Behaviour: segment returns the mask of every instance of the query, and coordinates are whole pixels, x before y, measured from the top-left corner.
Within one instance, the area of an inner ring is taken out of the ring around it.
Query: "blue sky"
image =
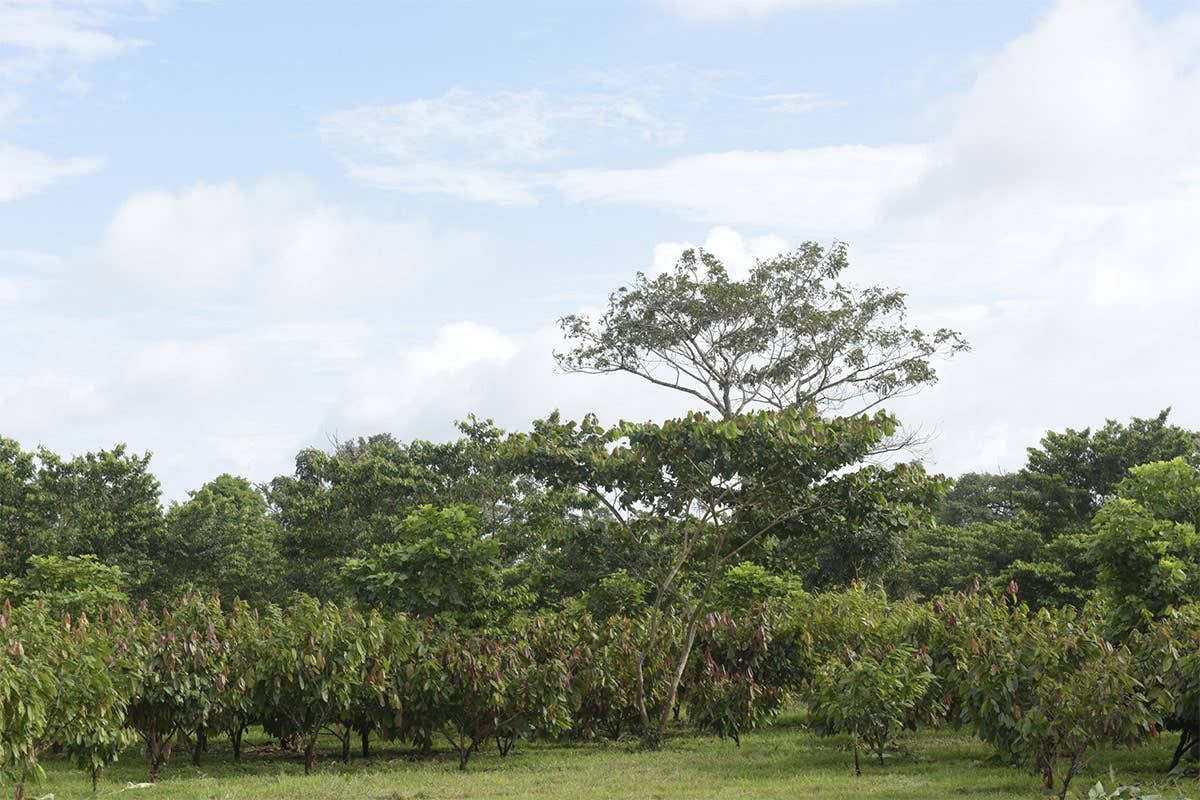
[[[664,269],[686,244],[707,245],[736,269],[806,240],[850,242],[851,280],[903,287],[918,323],[959,327],[976,348],[944,368],[940,385],[895,408],[908,423],[934,434],[925,457],[940,470],[1015,468],[1043,430],[1174,408],[1178,421],[1200,427],[1196,267],[1189,232],[1200,211],[1200,11],[1194,2],[1114,0],[963,2],[924,0],[644,0],[604,3],[0,0],[0,413],[0,434],[70,453],[124,442],[151,452],[169,498],[227,470],[261,481],[285,470],[299,447],[387,429],[403,437],[450,435],[450,421],[473,411],[515,428],[558,406],[571,415],[595,409],[607,418],[660,416],[682,410],[677,399],[621,379],[555,375],[550,359],[557,316],[594,307],[637,270]]]

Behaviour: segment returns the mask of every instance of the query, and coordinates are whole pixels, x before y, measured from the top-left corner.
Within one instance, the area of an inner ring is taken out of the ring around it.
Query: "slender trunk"
[[[662,613],[662,607],[668,591],[685,561],[690,548],[685,548],[683,555],[677,558],[664,580],[658,585],[651,611],[650,625],[645,645],[637,654],[635,661],[636,682],[635,703],[642,724],[643,736],[643,744],[648,750],[658,750],[660,730],[655,730],[649,714],[645,684],[645,662],[649,654],[657,650],[657,635]]]
[[[23,770],[15,791],[15,800],[26,800],[26,786],[27,774],[25,770]]]
[[[349,763],[351,756],[351,740],[352,730],[347,727],[343,732],[341,736],[342,752],[342,759],[343,763]]]
[[[369,736],[370,732],[369,728],[365,727],[360,730],[361,744],[361,754],[364,759],[370,757],[370,747]]]
[[[853,748],[854,756],[855,776],[861,776],[861,771],[859,753],[859,739],[857,729],[853,733]]]
[[[192,755],[192,764],[198,768],[201,764],[201,757],[207,746],[206,730],[202,729],[198,729],[196,733],[196,737]]]
[[[98,782],[101,772],[101,767],[96,767],[91,770],[92,788],[92,793],[94,796],[97,792],[98,786]]]
[[[304,756],[304,769],[306,775],[310,774],[316,763],[315,744],[314,740],[305,743]]]
[[[1042,770],[1044,787],[1048,790],[1054,790],[1053,764],[1044,757],[1039,756],[1037,761],[1038,767]]]
[[[459,763],[459,770],[464,772],[467,768],[467,765],[470,754],[470,748],[466,745],[464,736],[460,733],[457,747],[458,749],[460,758]]]
[[[166,762],[169,744],[159,730],[155,726],[146,737],[150,767],[150,782],[157,782],[162,764]]]
[[[1069,785],[1075,775],[1078,765],[1078,756],[1072,758],[1067,770],[1063,778],[1061,789],[1059,793],[1059,800],[1065,800],[1068,790]]]
[[[1181,760],[1183,756],[1188,749],[1194,736],[1194,731],[1189,728],[1184,728],[1181,732],[1179,742],[1167,771],[1174,770]]]
[[[241,758],[241,749],[244,727],[237,725],[230,735],[232,745],[234,762],[239,762]]]
[[[667,702],[661,714],[660,729],[665,729],[672,709],[677,703],[679,690],[694,643],[700,620],[705,610],[720,564],[720,554],[725,541],[725,533],[723,529],[718,537],[703,592],[690,613],[683,646],[679,654],[670,686]]]

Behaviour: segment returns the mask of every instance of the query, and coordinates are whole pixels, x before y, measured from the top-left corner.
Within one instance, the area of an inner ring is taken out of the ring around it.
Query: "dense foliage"
[[[569,371],[632,373],[691,396],[709,409],[658,422],[565,421],[557,412],[511,434],[471,416],[452,442],[401,441],[386,433],[299,452],[292,472],[261,485],[223,474],[165,510],[148,455],[115,448],[69,458],[0,438],[0,768],[23,798],[47,750],[61,751],[93,777],[138,740],[157,779],[176,747],[188,747],[197,766],[211,738],[227,736],[237,759],[246,728],[259,725],[313,769],[322,732],[336,736],[349,760],[353,736],[400,742],[424,754],[446,741],[465,770],[473,753],[493,743],[503,755],[522,739],[639,739],[655,748],[681,723],[739,742],[789,703],[805,707],[815,731],[851,737],[857,770],[861,744],[881,761],[905,729],[962,725],[1062,795],[1092,753],[1178,730],[1177,763],[1200,742],[1200,436],[1158,416],[1046,434],[1014,474],[968,473],[954,483],[885,452],[905,444],[897,418],[872,407],[935,381],[931,360],[966,348],[955,331],[922,332],[905,324],[903,293],[839,284],[846,252],[807,245],[733,280],[709,254],[690,252],[674,271],[616,292],[600,320],[563,319],[574,348],[558,358]]]
[[[419,621],[303,598],[287,606],[252,610],[239,602],[226,612],[215,597],[185,595],[161,616],[117,605],[73,618],[38,600],[4,605],[0,618],[0,754],[5,774],[21,786],[38,776],[45,751],[58,747],[94,776],[137,738],[145,749],[151,778],[159,777],[174,747],[186,741],[198,760],[207,741],[225,735],[236,746],[247,725],[261,725],[302,758],[307,771],[316,764],[316,736],[324,730],[340,738],[348,759],[352,734],[404,742],[425,753],[438,742],[449,743],[463,769],[473,754],[491,741],[503,755],[520,740],[617,738],[640,729],[638,660],[650,633],[650,612],[597,620],[582,608],[515,621],[490,631],[464,629],[451,619]],[[789,702],[803,702],[818,733],[849,735],[855,751],[866,746],[881,762],[903,731],[929,725],[964,725],[994,747],[1001,758],[1036,773],[1062,796],[1089,756],[1106,747],[1136,745],[1185,720],[1200,696],[1200,619],[1195,606],[1167,613],[1117,645],[1103,637],[1103,620],[1073,611],[1030,610],[1011,589],[1003,594],[954,594],[926,602],[888,599],[882,591],[861,589],[812,595],[798,590],[745,612],[709,613],[697,630],[680,691],[681,722],[739,741]],[[672,682],[687,632],[686,614],[671,609],[659,621],[656,651],[640,665],[651,713],[672,712]]]

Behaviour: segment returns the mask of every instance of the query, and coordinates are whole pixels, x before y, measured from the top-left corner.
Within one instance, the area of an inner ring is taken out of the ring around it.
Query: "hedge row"
[[[0,766],[23,798],[27,781],[41,777],[40,758],[49,748],[60,749],[96,780],[102,768],[138,740],[145,746],[151,778],[157,778],[174,745],[188,740],[198,763],[209,739],[226,736],[238,760],[246,727],[257,724],[303,754],[306,772],[315,765],[317,736],[324,731],[336,734],[348,759],[356,737],[366,755],[373,737],[429,750],[444,739],[465,769],[472,754],[491,740],[503,756],[519,740],[540,737],[581,740],[637,734],[646,728],[635,699],[639,667],[649,678],[646,708],[661,711],[668,695],[670,646],[645,657],[643,621],[620,616],[598,621],[581,610],[538,616],[492,631],[467,630],[302,598],[285,608],[252,609],[239,602],[224,610],[217,597],[186,596],[161,615],[119,605],[70,614],[48,597],[0,610]],[[1165,726],[1181,728],[1180,753],[1195,736],[1200,717],[1200,606],[1186,607],[1111,642],[1102,634],[1103,620],[1067,610],[1031,610],[1007,595],[960,594],[925,603],[889,601],[881,592],[861,590],[815,595],[798,593],[742,614],[710,614],[688,664],[678,710],[689,724],[734,739],[768,720],[789,700],[803,705],[815,731],[851,735],[857,770],[861,746],[882,760],[886,747],[902,729],[947,724],[967,726],[1012,763],[1030,769],[1062,794],[1092,751],[1144,742]]]

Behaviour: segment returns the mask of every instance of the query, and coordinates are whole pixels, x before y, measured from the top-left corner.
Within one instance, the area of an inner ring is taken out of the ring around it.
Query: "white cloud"
[[[709,230],[701,247],[719,258],[733,279],[742,280],[758,261],[766,260],[788,251],[790,247],[786,239],[776,235],[767,235],[747,237],[727,226],[718,226]],[[673,268],[684,250],[695,247],[692,243],[665,242],[655,246],[650,271],[654,274],[660,274]]]
[[[695,21],[722,21],[742,17],[762,17],[774,13],[790,10],[827,10],[848,9],[891,4],[895,0],[659,0],[661,5],[687,19]]]
[[[433,410],[445,420],[448,413],[464,416],[475,408],[486,390],[479,378],[490,373],[489,367],[503,367],[509,363],[519,348],[518,340],[491,327],[471,322],[459,322],[440,327],[433,343],[403,347],[387,365],[373,365],[358,370],[349,377],[349,394],[345,409],[347,419],[358,427],[409,418],[421,412]]]
[[[321,201],[310,183],[300,178],[267,178],[248,188],[236,182],[197,184],[179,192],[151,191],[137,193],[119,207],[105,233],[99,259],[107,275],[118,275],[140,287],[170,295],[231,299],[253,297],[279,308],[301,308],[352,300],[379,302],[398,295],[436,269],[449,269],[480,251],[481,239],[468,231],[437,231],[426,220],[395,220],[351,213]]]
[[[1011,42],[985,62],[973,85],[959,101],[951,131],[938,145],[944,167],[927,178],[929,192],[970,193],[973,185],[992,193],[1011,190],[1022,194],[1043,188],[1088,203],[1120,201],[1195,155],[1195,141],[1200,128],[1200,72],[1194,67],[1200,36],[1187,22],[1200,14],[1163,25],[1147,18],[1134,3],[1123,0],[1064,0],[1033,31]]]
[[[109,30],[117,21],[131,14],[152,13],[161,5],[157,0],[0,0],[0,130],[13,127],[31,99],[44,96],[45,92],[35,89],[39,80],[54,81],[61,92],[73,95],[84,93],[91,87],[74,69],[114,57],[147,44],[143,40],[120,37]],[[101,168],[103,159],[88,157],[60,157],[0,140],[0,202],[10,201],[39,191],[64,178],[89,174]]]
[[[53,420],[55,424],[68,425],[79,420],[93,420],[109,410],[109,404],[101,387],[89,380],[43,371],[29,376],[15,377],[0,375],[0,416],[8,431],[44,426],[47,420]]]
[[[1200,341],[1195,298],[1200,296],[1200,275],[1193,267],[1192,219],[1200,202],[1200,154],[1189,144],[1200,140],[1200,14],[1155,23],[1129,1],[1060,2],[1035,28],[982,62],[976,81],[957,102],[951,131],[935,145],[940,163],[910,190],[893,196],[881,211],[881,224],[864,235],[855,253],[872,278],[900,284],[935,317],[951,315],[955,302],[982,302],[989,309],[986,318],[962,324],[975,349],[945,370],[942,384],[903,405],[904,412],[943,430],[931,451],[944,470],[1015,468],[1043,429],[1098,424],[1106,417],[1146,416],[1173,404],[1178,422],[1200,428],[1194,400],[1200,396],[1200,351],[1186,343]]]
[[[211,390],[229,386],[236,373],[237,355],[229,341],[190,341],[173,339],[153,342],[139,346],[131,356],[127,369],[127,375],[133,381],[149,383],[169,382],[177,385],[181,383],[193,390]]]
[[[735,151],[683,157],[656,168],[614,170],[585,169],[566,172],[557,183],[567,200],[633,204],[666,209],[691,219],[713,223],[762,226],[792,231],[801,230],[817,235],[844,234],[861,230],[876,222],[878,209],[890,194],[913,185],[932,164],[927,148],[918,146],[837,146],[779,151]]]
[[[1,0],[0,5],[0,46],[14,51],[16,55],[0,61],[0,76],[16,77],[50,69],[61,63],[88,63],[110,58],[146,44],[143,40],[118,37],[106,30],[122,12],[150,10],[157,4],[116,0],[97,2],[86,0]]]
[[[100,169],[103,163],[99,158],[78,158],[58,159],[46,154],[0,142],[0,202],[10,201],[17,198],[39,192],[60,179],[88,174]]]
[[[681,135],[680,127],[660,120],[636,97],[594,93],[555,97],[541,91],[483,93],[454,88],[441,97],[384,106],[365,106],[331,112],[320,119],[318,132],[341,156],[349,175],[368,184],[409,192],[456,195],[475,201],[511,205],[527,205],[536,202],[538,188],[547,182],[537,171],[547,163],[570,155],[581,138],[628,135],[638,139],[672,141]]]

